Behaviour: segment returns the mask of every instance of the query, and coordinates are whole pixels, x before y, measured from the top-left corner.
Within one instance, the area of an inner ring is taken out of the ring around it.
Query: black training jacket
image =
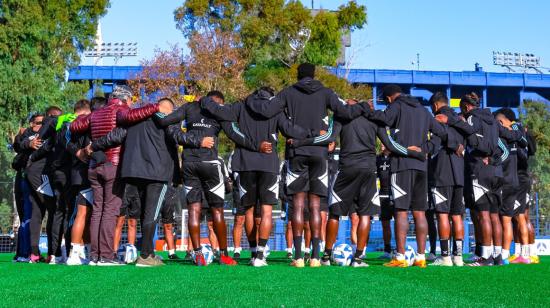
[[[403,155],[409,146],[413,146],[422,147],[427,141],[429,131],[446,141],[447,135],[446,129],[433,118],[433,117],[419,101],[411,96],[402,94],[383,111],[376,110],[369,118],[380,123],[380,124],[391,128],[391,140],[397,144],[396,148],[400,149]],[[391,164],[392,172],[397,172],[407,170],[417,170],[427,172],[427,162],[410,157],[396,156],[392,156],[392,162]]]
[[[329,120],[327,109],[332,110],[336,116],[342,119],[349,120],[356,118],[364,114],[370,113],[370,109],[367,104],[363,103],[354,105],[348,105],[344,100],[339,98],[331,89],[324,87],[322,83],[316,80],[309,78],[304,78],[292,86],[286,88],[277,95],[278,100],[271,102],[265,102],[258,101],[250,105],[251,110],[266,117],[270,118],[279,113],[284,111],[291,122],[307,130],[317,132],[328,130]],[[327,158],[328,152],[326,146],[313,145],[309,145],[287,151],[287,156],[290,157],[298,155],[307,156],[314,156]]]
[[[530,157],[535,155],[537,147],[536,145],[536,141],[534,137],[529,130],[525,132],[525,136],[527,141],[527,146],[522,148],[520,147],[518,150],[518,172],[523,175],[528,174],[528,161]],[[522,125],[518,123],[520,128],[523,129]]]
[[[456,152],[460,145],[465,146],[465,137],[454,127],[447,127],[448,136],[446,142],[443,142],[440,137],[433,134],[431,136],[429,142],[433,144],[433,151],[430,156],[430,182],[434,187],[455,186],[464,186],[464,160],[463,155],[459,156]],[[454,118],[458,116],[453,109],[448,106],[444,106],[435,114],[443,114]]]
[[[24,146],[23,143],[24,140],[29,140],[30,136],[35,136],[36,134],[30,127],[24,130],[22,134],[18,134],[14,139],[12,146],[15,152],[17,153],[12,162],[12,168],[17,171],[22,171],[26,167],[29,157],[33,150]]]
[[[499,144],[503,151],[501,158],[502,163],[504,184],[516,187],[519,185],[518,172],[518,148],[526,147],[528,144],[523,129],[518,124],[514,123],[512,126],[512,131],[499,125]]]
[[[396,156],[414,157],[420,161],[425,161],[425,154],[420,152],[410,151],[390,138],[386,129],[380,126],[364,117],[359,117],[352,120],[337,119],[330,122],[327,138],[323,135],[315,138],[309,138],[305,140],[294,140],[291,146],[299,148],[310,144],[325,145],[335,140],[339,135],[340,139],[339,168],[366,168],[372,170],[376,170],[376,138],[378,137],[385,146]]]
[[[275,173],[279,173],[279,161],[278,154],[276,150],[269,154],[258,152],[257,146],[263,141],[267,141],[272,143],[273,149],[277,149],[279,130],[285,137],[303,139],[315,134],[293,124],[281,113],[271,118],[267,118],[252,111],[250,106],[255,104],[274,103],[279,99],[271,96],[267,91],[258,90],[260,91],[247,97],[244,103],[240,102],[228,105],[221,105],[217,104],[212,100],[203,100],[201,103],[202,107],[210,112],[218,120],[231,122],[230,130],[235,134],[240,135],[244,138],[251,140],[255,147],[251,149],[237,144],[235,151],[232,157],[231,168],[234,171],[259,171]]]
[[[48,116],[44,118],[43,123],[38,133],[26,139],[22,143],[22,147],[29,149],[29,143],[32,137],[39,137],[43,142],[43,147],[47,140],[55,138],[55,130],[57,122],[57,116]],[[40,151],[36,150],[38,151],[33,151],[29,157],[29,161],[25,171],[26,173],[35,174],[44,174],[48,156],[48,151]],[[55,143],[50,143],[51,145]]]
[[[89,144],[91,143],[91,139],[88,133],[83,134],[70,134],[70,142],[66,144],[66,149],[69,153],[71,157],[71,185],[82,185],[88,182],[88,170],[89,164],[82,161],[76,157],[77,150],[83,149]]]

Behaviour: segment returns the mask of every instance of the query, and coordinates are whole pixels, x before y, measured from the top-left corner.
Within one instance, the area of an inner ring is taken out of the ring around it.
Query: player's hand
[[[211,149],[214,145],[214,138],[212,137],[204,137],[201,142],[201,146],[202,148],[206,148]]]
[[[415,146],[409,146],[407,149],[411,151],[420,152],[421,152],[421,149],[419,147]]]
[[[489,165],[489,157],[486,157],[482,159],[482,160],[485,165]]]
[[[272,144],[270,142],[266,141],[262,141],[260,144],[260,153],[262,153],[271,154],[273,150],[272,148]]]
[[[443,114],[439,114],[435,116],[436,121],[437,121],[442,124],[447,124],[448,120],[448,117],[445,115]]]
[[[294,139],[290,138],[288,139],[287,139],[286,143],[290,145],[292,145],[294,141]]]
[[[358,103],[358,101],[354,99],[347,99],[346,102],[348,105],[354,105]]]
[[[328,134],[327,133],[327,131],[325,130],[320,130],[320,136]]]
[[[90,142],[84,149],[86,155],[89,156],[93,153],[92,145]]]
[[[457,149],[455,153],[458,155],[456,156],[463,157],[464,155],[464,150],[465,150],[463,145],[461,144],[460,144]]]
[[[43,142],[42,141],[39,137],[37,137],[32,140],[31,140],[29,145],[30,147],[31,148],[35,150],[39,149],[42,145]]]
[[[82,149],[79,149],[76,153],[76,157],[81,161],[84,163],[87,163],[89,158],[88,159],[89,155],[88,156],[87,152],[86,148]]]

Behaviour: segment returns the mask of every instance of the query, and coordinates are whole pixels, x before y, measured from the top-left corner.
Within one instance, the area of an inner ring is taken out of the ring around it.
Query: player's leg
[[[434,209],[430,209],[426,211],[426,219],[428,227],[428,237],[430,245],[430,250],[429,254],[427,258],[428,261],[434,261],[436,258],[436,249],[438,234],[438,229],[436,223],[436,213]]]
[[[463,215],[465,211],[465,206],[463,200],[463,188],[459,186],[455,186],[452,191],[453,195],[452,195],[450,212],[452,224],[452,231],[453,241],[452,258],[453,264],[457,266],[463,266],[463,261],[462,257],[463,251],[464,227],[463,220]]]
[[[390,260],[392,257],[392,251],[391,242],[392,234],[390,222],[393,217],[394,208],[393,205],[393,201],[389,197],[380,198],[381,206],[381,210],[380,219],[382,226],[383,239],[384,247],[384,253],[380,257],[380,259],[385,259]]]
[[[540,261],[538,255],[538,250],[535,243],[535,228],[534,228],[530,218],[530,210],[528,205],[525,210],[525,217],[528,233],[529,253],[532,263],[539,263]]]
[[[245,217],[243,212],[241,215],[238,211],[237,213],[234,217],[233,234],[234,252],[234,258],[239,260],[242,249],[241,246],[242,233],[245,221]]]
[[[293,208],[292,227],[293,233],[294,255],[294,260],[303,260],[302,253],[302,242],[303,238],[302,236],[304,228],[304,220],[303,215],[306,196],[306,192],[299,192],[293,195]]]
[[[453,187],[449,186],[444,187],[433,187],[430,192],[435,208],[435,212],[437,213],[437,229],[440,241],[441,256],[435,259],[431,265],[436,266],[452,266],[453,264],[450,255],[450,244],[451,228],[449,219],[452,200]]]
[[[326,159],[319,157],[311,156],[308,160],[309,184],[309,191],[308,196],[309,200],[310,220],[310,226],[312,233],[312,260],[309,265],[313,267],[321,266],[320,261],[321,222],[321,215],[320,211],[321,203],[320,197],[327,197],[328,187],[328,163]]]
[[[290,259],[292,258],[293,236],[292,225],[292,221],[288,219],[285,231],[285,235],[286,245],[287,258]]]
[[[328,201],[328,197],[322,197],[320,201],[321,219],[321,244],[320,251],[324,251],[324,250],[326,243],[326,231],[329,213]]]
[[[311,253],[312,233],[309,221],[309,211],[304,210],[304,218],[303,237],[304,241],[303,241],[305,249],[304,250],[304,261],[305,263],[309,263],[311,258]]]
[[[120,245],[120,240],[121,242],[123,228],[126,220],[126,214],[120,213],[121,214],[117,217],[114,235],[114,247],[117,252]]]
[[[407,233],[409,228],[408,211],[411,207],[412,179],[412,174],[411,169],[391,174],[391,181],[392,193],[394,200],[394,206],[395,210],[394,215],[394,228],[397,254],[390,262],[384,264],[385,266],[392,267],[407,267],[408,265],[405,259],[405,248]]]
[[[258,172],[251,171],[239,172],[239,189],[242,194],[240,201],[240,207],[237,211],[244,214],[244,222],[246,234],[248,240],[251,253],[251,264],[256,256],[258,243],[257,240],[257,227],[255,222],[254,213],[258,198]]]
[[[53,191],[54,189],[55,202],[53,210],[49,215],[53,215],[51,222],[52,250],[53,255],[50,255],[50,264],[63,263],[61,247],[65,226],[66,228],[66,217],[68,209],[67,192],[67,182],[66,175],[62,172],[55,171],[51,176]]]
[[[208,236],[209,242],[215,255],[218,256],[220,248],[218,238],[215,230],[213,218],[212,213],[212,211],[208,210],[208,212],[206,215],[207,226],[208,232]]]
[[[428,192],[427,173],[422,171],[412,170],[412,176],[413,180],[412,185],[411,208],[415,224],[417,247],[417,252],[416,259],[414,263],[415,266],[426,267],[425,252],[426,237],[428,233],[428,226],[425,213],[428,207]]]
[[[189,204],[188,205],[188,230],[195,256],[195,260],[194,261],[197,265],[202,266],[207,265],[202,255],[200,241],[200,230],[201,208],[201,202],[194,202]]]
[[[251,261],[256,257],[257,249],[257,230],[254,218],[254,206],[251,206],[246,209],[244,217],[245,219],[245,230],[250,249],[251,255]]]
[[[260,222],[258,228],[258,253],[253,265],[256,266],[263,266],[267,265],[264,256],[264,252],[271,233],[273,223],[272,220],[272,209],[273,205],[277,204],[279,189],[279,178],[277,174],[273,173],[262,172],[258,174],[259,179],[257,187],[257,199],[261,205],[260,218]]]
[[[311,193],[308,195],[309,203],[310,217],[309,221],[312,234],[312,260],[315,267],[315,263],[319,263],[320,257],[320,251],[321,230],[320,232],[321,225],[320,202],[320,196]]]
[[[360,219],[356,212],[352,212],[349,217],[351,221],[350,236],[350,240],[352,244],[353,245],[357,246],[357,241],[358,241],[357,237],[358,228]]]
[[[353,267],[366,267],[369,265],[362,259],[367,247],[371,226],[371,217],[380,214],[380,200],[378,197],[378,190],[376,186],[377,179],[376,177],[376,173],[368,169],[360,169],[355,177],[356,179],[354,183],[359,191],[359,194],[357,198],[357,205],[355,206],[355,210],[359,218],[359,222],[357,230],[357,246],[352,264]]]

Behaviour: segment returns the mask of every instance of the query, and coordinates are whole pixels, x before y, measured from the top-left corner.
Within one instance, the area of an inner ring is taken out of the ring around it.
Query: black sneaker
[[[492,266],[496,263],[491,255],[488,259],[481,258],[480,260],[473,263],[468,264],[468,266],[478,267],[479,266]]]
[[[502,255],[500,254],[495,258],[494,259],[494,264],[495,266],[499,266],[504,265],[504,260],[503,262]]]
[[[305,263],[309,262],[311,258],[311,254],[308,252],[304,254],[304,261]]]
[[[287,257],[288,259],[292,259],[293,258],[293,254],[291,252],[287,252]]]
[[[169,260],[177,260],[175,261],[180,260],[182,259],[176,254],[170,254],[168,257]]]
[[[191,251],[187,251],[185,256],[184,259],[184,260],[189,261],[193,261],[192,254],[192,252]]]
[[[97,262],[97,266],[121,266],[126,265],[115,259],[100,258],[99,262]]]
[[[237,252],[235,254],[234,252],[233,259],[238,260],[240,259],[240,254],[241,253]]]

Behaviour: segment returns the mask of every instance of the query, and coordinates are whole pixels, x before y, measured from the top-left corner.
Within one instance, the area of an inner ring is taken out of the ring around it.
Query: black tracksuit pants
[[[52,182],[56,202],[56,206],[52,224],[52,251],[57,256],[61,256],[61,245],[62,239],[67,230],[68,220],[71,213],[69,213],[70,205],[70,186],[68,182],[69,176],[68,174],[62,171],[56,171],[51,174],[50,179]],[[66,251],[70,250],[70,238],[65,238]]]
[[[141,203],[141,228],[142,234],[141,257],[146,258],[154,254],[154,245],[153,241],[157,225],[168,187],[167,183],[143,179],[127,178],[126,181],[126,185],[131,185],[136,187],[140,195]]]
[[[37,190],[44,182],[46,178],[42,173],[41,168],[33,168],[27,172],[26,176],[29,184],[30,184],[30,199],[32,206],[32,213],[30,225],[30,230],[31,252],[36,255],[40,253],[39,248],[39,244],[43,219],[47,210],[48,214],[48,218],[46,228],[48,248],[48,255],[54,254],[52,247],[52,228],[54,215],[56,204],[54,197],[37,191]]]

